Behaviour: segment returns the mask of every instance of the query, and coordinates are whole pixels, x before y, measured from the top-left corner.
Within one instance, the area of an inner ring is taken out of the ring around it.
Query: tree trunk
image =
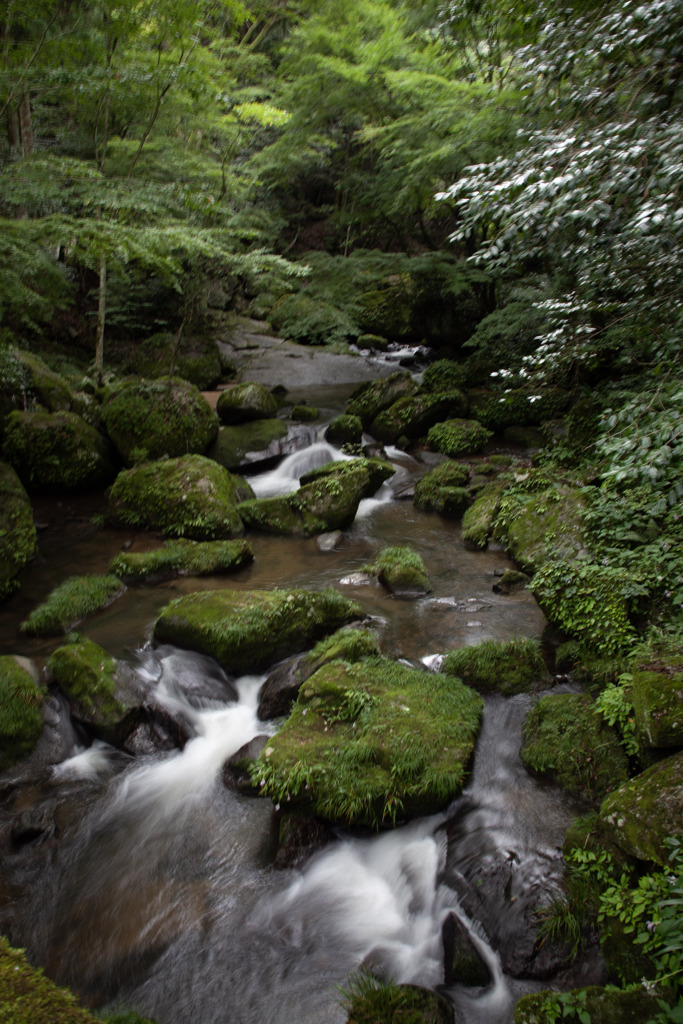
[[[106,309],[106,284],[107,276],[106,257],[103,253],[100,258],[97,323],[95,357],[95,367],[96,377],[98,384],[102,384],[103,380],[103,364],[104,342],[105,319]]]
[[[7,108],[7,137],[9,146],[11,150],[18,150],[20,143],[20,132],[18,114],[17,110],[10,107]]]
[[[25,156],[31,155],[34,151],[34,141],[29,93],[28,92],[23,95],[19,105],[19,120],[21,141],[22,155]]]

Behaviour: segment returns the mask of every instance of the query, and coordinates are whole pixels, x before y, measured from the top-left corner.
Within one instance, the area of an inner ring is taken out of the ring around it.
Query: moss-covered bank
[[[16,587],[16,577],[33,555],[36,547],[36,533],[30,500],[15,471],[6,463],[0,462],[0,600],[9,595]]]

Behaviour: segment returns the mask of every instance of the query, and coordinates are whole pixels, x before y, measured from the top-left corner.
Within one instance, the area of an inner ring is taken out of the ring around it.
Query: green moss
[[[496,521],[495,537],[505,541],[513,558],[525,572],[533,573],[549,560],[572,560],[587,553],[583,526],[584,498],[579,489],[560,483],[546,488],[540,493],[508,492],[501,503]]]
[[[143,580],[149,577],[160,577],[171,578],[178,575],[192,575],[201,576],[235,571],[253,560],[253,550],[244,540],[203,542],[176,540],[167,542],[159,548],[143,553],[124,552],[116,556],[109,568],[109,572],[127,580]]]
[[[168,379],[157,381],[134,380],[125,382],[110,393],[102,408],[102,417],[109,435],[124,463],[129,465],[142,459],[157,459],[163,456],[173,457],[194,452],[202,454],[214,440],[218,432],[218,418],[195,386],[179,378]]]
[[[466,400],[460,391],[434,394],[425,393],[400,398],[388,408],[382,411],[373,419],[368,428],[373,437],[384,443],[394,443],[400,438],[416,439],[426,433],[429,428],[448,417],[462,415],[466,407]]]
[[[36,547],[36,533],[30,500],[16,473],[8,464],[0,462],[0,600],[9,595],[16,586],[16,577],[33,555]]]
[[[398,371],[387,378],[369,382],[363,385],[353,393],[346,409],[347,414],[359,417],[365,429],[369,428],[371,424],[382,410],[387,409],[401,398],[414,395],[420,388],[407,371]]]
[[[187,537],[198,540],[238,537],[244,529],[236,508],[237,482],[228,471],[210,459],[197,455],[188,456],[140,465],[120,473],[109,491],[108,517],[113,524],[149,530],[161,530],[166,535]]]
[[[295,405],[292,409],[289,416],[290,419],[299,422],[311,422],[317,420],[319,417],[319,412],[318,408],[305,405]]]
[[[218,399],[217,406],[217,412],[222,422],[229,425],[240,424],[256,420],[273,418],[277,412],[278,404],[273,394],[262,384],[251,382],[244,382],[233,386],[222,392]]]
[[[110,604],[125,591],[125,585],[114,575],[85,575],[72,577],[55,588],[44,602],[32,611],[19,627],[21,632],[28,635],[56,635],[67,632],[76,625],[96,612]]]
[[[364,970],[350,977],[346,990],[342,990],[342,1006],[347,1015],[347,1024],[451,1024],[453,1017],[453,1007],[449,1000],[435,991],[412,985],[398,984],[377,979]]]
[[[678,672],[671,667],[660,666],[649,669],[643,667],[632,673],[630,683],[631,698],[635,713],[635,721],[639,744],[643,748],[662,748],[683,747],[683,667],[679,663]]]
[[[31,966],[27,960],[24,951],[12,948],[5,937],[0,936],[0,1019],[5,1024],[71,1024],[98,1024],[98,1020],[87,1010],[79,1006],[74,995],[68,989],[57,986],[38,969]]]
[[[160,332],[141,340],[136,340],[128,344],[123,339],[118,339],[115,349],[110,352],[109,359],[124,372],[150,379],[165,378],[175,363],[175,374],[201,389],[205,389],[217,383],[223,374],[220,355],[216,342],[210,335],[183,335],[178,346],[176,335],[170,332]]]
[[[430,429],[427,436],[428,442],[432,450],[440,452],[454,458],[479,451],[484,447],[493,433],[474,420],[456,419],[451,419],[444,422],[438,423]]]
[[[441,669],[445,674],[460,677],[469,685],[481,692],[495,691],[507,696],[541,689],[549,684],[549,675],[542,656],[539,642],[530,638],[517,638],[507,641],[485,640],[475,645],[450,651],[444,658]]]
[[[111,731],[115,729],[116,723],[126,714],[128,707],[119,699],[116,676],[118,663],[97,644],[85,638],[78,637],[75,641],[57,648],[48,660],[47,667],[53,679],[77,709],[79,717]]]
[[[429,365],[422,376],[421,386],[423,390],[436,393],[462,389],[466,383],[467,373],[463,366],[449,359],[440,359]]]
[[[358,416],[348,415],[342,415],[335,418],[328,427],[325,434],[326,439],[332,444],[339,446],[343,444],[358,444],[362,441],[363,428],[361,420]]]
[[[41,707],[45,694],[45,688],[36,683],[31,673],[24,668],[12,656],[0,656],[0,771],[29,756],[33,749],[41,733],[43,723]]]
[[[631,990],[592,987],[561,995],[553,990],[543,991],[524,996],[516,1005],[514,1013],[514,1024],[545,1024],[560,1019],[567,1024],[581,1024],[587,1020],[594,1024],[643,1024],[657,1016],[659,1008],[656,995],[647,993],[641,986]]]
[[[303,684],[290,718],[264,749],[254,770],[254,778],[276,802],[300,801],[324,819],[378,826],[382,821],[436,811],[461,792],[480,723],[482,699],[459,681],[412,668],[381,658],[370,658],[351,664],[340,660],[326,664]]]
[[[671,836],[681,836],[681,808],[683,804],[683,753],[678,753],[657,763],[623,785],[605,799],[600,810],[599,825],[605,836],[629,855],[645,861],[652,861],[664,867],[668,867],[670,851],[664,841]]]
[[[365,566],[363,570],[377,576],[381,583],[385,585],[391,592],[400,596],[418,596],[428,593],[431,588],[424,563],[419,553],[407,546],[391,546],[383,548],[379,551],[373,564],[369,566]]]
[[[418,481],[415,488],[414,503],[419,509],[436,511],[459,518],[471,504],[471,497],[464,485],[469,481],[470,468],[462,463],[447,461],[428,472]]]
[[[74,407],[75,401],[70,387],[66,380],[47,366],[39,356],[25,351],[15,351],[16,358],[26,370],[26,387],[28,393],[34,401],[50,412],[67,411],[76,411]],[[17,407],[23,403],[17,402]]]
[[[287,436],[289,428],[285,420],[277,418],[268,418],[238,425],[221,427],[215,442],[205,454],[229,470],[234,470],[245,464],[247,454],[264,451],[275,441],[281,440]]]
[[[364,490],[363,497],[368,497],[375,493],[384,482],[396,472],[391,463],[379,458],[360,458],[332,461],[303,474],[300,479],[301,484],[305,485],[322,479],[331,476],[343,479],[347,475],[353,478],[362,472],[365,476],[367,481]]]
[[[627,777],[627,760],[615,733],[594,708],[590,698],[582,694],[561,693],[544,696],[528,714],[524,728],[524,741],[521,752],[522,760],[526,767],[557,780],[567,792],[581,795],[592,801],[599,801],[608,793],[621,785]]]
[[[290,654],[297,653],[360,615],[362,609],[331,589],[316,593],[303,590],[283,591],[253,591],[241,592],[226,590],[201,592],[176,599],[163,610],[155,625],[155,638],[210,654],[229,672],[256,671]]]
[[[112,454],[105,438],[79,416],[70,412],[48,413],[15,411],[8,416],[3,450],[6,458],[15,468],[22,481],[29,489],[65,491],[100,487],[109,482],[114,474]]]
[[[362,658],[381,654],[377,634],[373,630],[350,626],[340,628],[331,635],[324,638],[317,643],[305,660],[310,663],[315,663],[320,667],[326,662],[339,659],[349,662],[357,661]]]
[[[520,571],[510,569],[506,569],[503,574],[492,588],[494,592],[504,594],[509,594],[525,588],[531,580],[528,575]]]
[[[500,506],[505,484],[499,481],[494,481],[483,488],[472,505],[464,512],[462,526],[462,540],[468,546],[478,548],[485,548],[493,531],[494,526]]]
[[[397,279],[383,287],[363,292],[359,297],[358,323],[363,332],[399,340],[410,336],[413,329],[413,307],[411,299],[412,281],[409,274],[400,274]]]

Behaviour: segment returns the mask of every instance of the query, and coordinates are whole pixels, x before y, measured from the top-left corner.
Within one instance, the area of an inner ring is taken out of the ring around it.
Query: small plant
[[[596,710],[604,717],[608,724],[616,728],[621,736],[622,744],[628,756],[634,757],[639,755],[639,746],[634,721],[634,709],[627,692],[628,683],[633,679],[630,673],[624,673],[619,678],[618,684],[611,684],[605,687],[596,699]]]

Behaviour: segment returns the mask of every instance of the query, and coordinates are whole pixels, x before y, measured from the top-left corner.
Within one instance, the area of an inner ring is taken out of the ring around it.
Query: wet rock
[[[515,570],[507,569],[501,575],[498,582],[492,586],[493,592],[500,594],[507,595],[525,589],[526,585],[530,582],[530,578],[527,574]]]
[[[261,721],[265,721],[287,715],[298,694],[300,686],[307,676],[306,667],[303,656],[297,656],[277,666],[271,673],[261,689],[258,710],[258,716]],[[313,674],[311,669],[308,675]]]
[[[510,641],[485,640],[475,645],[463,647],[449,652],[443,659],[442,670],[445,674],[459,677],[480,692],[499,692],[505,696],[541,690],[548,685],[550,678],[541,653],[540,644],[531,638],[516,638]]]
[[[30,500],[14,469],[6,463],[0,461],[0,520],[3,526],[0,536],[0,601],[8,595],[17,587],[16,577],[32,557],[36,547],[36,532]]]
[[[141,553],[129,552],[116,556],[109,568],[110,573],[129,581],[169,579],[179,575],[202,576],[234,572],[253,561],[253,550],[245,540],[196,542],[179,539],[165,543],[162,547]]]
[[[249,768],[257,759],[269,740],[269,736],[265,734],[259,734],[246,743],[227,760],[223,768],[222,776],[224,785],[229,789],[245,793],[257,793],[249,772]]]
[[[526,572],[533,574],[547,561],[572,560],[586,553],[586,541],[583,528],[584,497],[578,487],[559,484],[536,495],[505,498],[510,507],[506,511],[507,526],[495,532],[498,539],[506,540],[510,553],[518,565]]]
[[[505,486],[504,482],[494,481],[483,488],[478,494],[474,503],[464,512],[462,527],[462,539],[467,548],[482,549],[487,546],[493,531]]]
[[[457,983],[469,986],[487,986],[492,978],[490,972],[464,924],[456,914],[451,911],[446,918],[442,927],[442,941],[444,950],[445,984],[450,985]]]
[[[220,428],[216,441],[206,454],[228,470],[251,469],[262,464],[267,465],[285,456],[308,447],[315,439],[315,429],[303,424],[291,424],[280,418],[270,418],[232,426],[224,426]]]
[[[458,462],[446,461],[425,474],[415,485],[414,500],[416,507],[426,510],[433,510],[460,518],[471,503],[471,498],[465,486],[470,478],[470,467]]]
[[[379,413],[393,405],[398,399],[416,394],[419,389],[418,385],[413,379],[408,371],[403,370],[395,373],[386,379],[371,381],[360,386],[352,395],[346,410],[347,414],[359,417],[365,429],[369,429],[370,425]]]
[[[370,434],[383,443],[396,443],[401,437],[408,442],[424,435],[431,427],[450,417],[462,415],[466,407],[466,397],[460,392],[456,391],[443,394],[419,394],[402,397],[378,414],[367,427]]]
[[[29,843],[41,842],[55,834],[55,823],[54,819],[56,800],[49,803],[44,803],[29,807],[16,816],[11,825],[11,840],[15,847],[23,846]]]
[[[493,433],[474,420],[452,418],[436,424],[429,431],[427,437],[431,449],[453,458],[481,451],[492,436]]]
[[[74,412],[45,413],[40,411],[28,412],[13,411],[7,419],[3,450],[5,459],[13,466],[25,486],[30,490],[72,491],[90,489],[104,486],[112,480],[116,472],[114,453],[106,438]]]
[[[340,545],[343,539],[343,533],[339,530],[328,533],[319,535],[316,539],[316,543],[319,550],[323,552],[330,552],[336,550]]]
[[[42,705],[46,695],[45,689],[34,677],[33,673],[23,666],[12,656],[0,656],[0,771],[28,757],[34,749],[42,732],[43,724]]]
[[[360,444],[363,432],[363,426],[359,417],[351,415],[340,415],[333,420],[326,429],[325,438],[330,444],[340,446],[344,444]]]
[[[403,598],[414,599],[425,595],[432,590],[422,558],[418,553],[406,546],[385,547],[379,551],[373,566],[368,568],[393,595]]]
[[[240,424],[256,420],[268,419],[275,416],[278,406],[277,400],[269,390],[262,384],[246,381],[229,388],[220,395],[217,404],[217,412],[222,422],[226,424]]]
[[[278,869],[287,869],[300,868],[315,853],[327,846],[334,838],[334,831],[326,824],[310,815],[297,812],[289,812],[283,814],[280,820],[277,851],[273,866]]]

